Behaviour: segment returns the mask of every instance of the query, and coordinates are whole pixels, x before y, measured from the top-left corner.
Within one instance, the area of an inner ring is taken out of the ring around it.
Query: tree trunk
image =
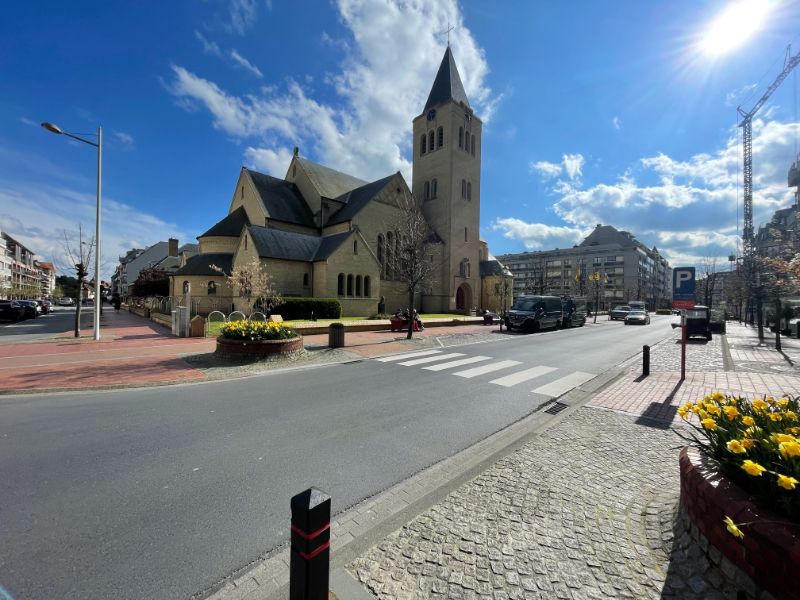
[[[762,301],[759,295],[756,302],[756,310],[757,312],[756,317],[758,329],[758,337],[760,341],[764,341],[763,318]]]
[[[776,351],[782,351],[781,340],[781,302],[779,298],[776,298],[775,300],[776,322],[775,341]]]
[[[409,315],[407,335],[407,339],[412,339],[413,334],[414,318],[414,297],[415,295],[414,290],[409,290],[409,309],[408,313]]]
[[[77,299],[75,316],[74,335],[75,338],[79,338],[81,333],[80,326],[80,322],[82,303],[82,293],[83,291],[82,280],[79,280]]]

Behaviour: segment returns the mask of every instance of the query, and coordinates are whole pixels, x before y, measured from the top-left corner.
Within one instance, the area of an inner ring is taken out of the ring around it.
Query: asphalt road
[[[222,382],[125,391],[16,396],[0,398],[0,585],[18,600],[128,598],[188,598],[288,539],[290,496],[314,484],[332,495],[336,513],[481,439],[530,413],[550,396],[531,391],[579,373],[598,374],[670,334],[669,317],[655,317],[651,326],[635,328],[612,322],[603,326],[527,335],[502,336],[503,342],[473,344],[441,350],[459,356],[413,365],[371,360]],[[514,367],[466,379],[453,373],[505,360],[519,361]],[[541,376],[506,387],[489,381],[538,367]],[[459,368],[437,371],[425,369],[448,360],[475,360]]]
[[[14,343],[51,338],[55,335],[74,329],[75,307],[54,307],[53,311],[46,315],[41,315],[34,319],[27,319],[18,323],[0,322],[0,344]],[[83,328],[90,329],[92,325],[92,306],[82,307],[81,324]]]

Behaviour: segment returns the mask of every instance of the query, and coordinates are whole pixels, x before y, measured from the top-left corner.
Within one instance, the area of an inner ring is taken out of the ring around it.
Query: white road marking
[[[490,381],[490,383],[506,387],[511,387],[520,383],[539,377],[543,375],[557,370],[556,368],[544,366],[538,366],[532,368],[517,372],[501,378]]]
[[[521,364],[521,361],[509,360],[505,360],[498,362],[454,373],[454,375],[465,378],[469,378],[507,368]]]
[[[375,359],[376,360],[382,362],[388,362],[400,360],[417,356],[423,356],[432,354],[441,353],[441,350],[427,350],[425,351],[419,351],[394,355]]]
[[[446,359],[453,358],[460,356],[464,356],[464,353],[451,353],[449,354],[441,354],[398,363],[397,364],[404,366],[413,366]]]
[[[583,383],[595,377],[595,374],[583,372],[577,371],[570,374],[533,390],[531,392],[552,397],[556,397],[561,395]]]
[[[424,370],[439,371],[464,365],[480,362],[491,359],[491,357],[485,356],[474,356],[445,363],[426,367],[423,367]]]

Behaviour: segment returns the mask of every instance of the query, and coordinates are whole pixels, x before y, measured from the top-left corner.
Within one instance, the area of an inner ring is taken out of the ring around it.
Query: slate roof
[[[345,206],[329,218],[327,225],[331,225],[345,222],[356,216],[389,182],[395,176],[394,174],[364,185],[363,185],[344,194],[335,199],[345,205]]]
[[[457,69],[450,47],[448,45],[435,79],[423,112],[430,108],[443,103],[451,99],[457,102],[461,102],[469,108],[469,102]]]
[[[212,264],[223,269],[226,273],[230,273],[232,268],[233,253],[204,253],[190,257],[185,265],[173,273],[176,276],[184,275],[189,276],[193,275],[200,276],[218,276],[222,274],[210,268]]]
[[[330,236],[322,237],[252,225],[248,227],[260,257],[267,258],[312,262],[327,259],[354,232],[348,231]]]
[[[295,159],[303,168],[320,196],[331,199],[336,198],[354,189],[364,185],[368,182],[360,179],[324,166],[298,156]]]
[[[313,216],[306,202],[295,183],[272,177],[246,168],[252,180],[264,207],[270,218],[281,221],[311,227],[315,227]]]
[[[226,237],[239,237],[244,226],[250,224],[244,207],[239,207],[213,226],[199,237],[213,236]]]
[[[620,231],[612,226],[606,225],[599,225],[580,243],[580,247],[599,245],[617,244],[624,245],[630,244],[634,239],[628,232]]]
[[[481,277],[488,276],[497,276],[504,275],[511,278],[513,275],[510,270],[505,267],[502,263],[490,254],[488,260],[480,261],[479,267],[480,275]]]

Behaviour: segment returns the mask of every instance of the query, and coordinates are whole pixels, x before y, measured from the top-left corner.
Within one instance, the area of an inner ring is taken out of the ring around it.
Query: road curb
[[[614,367],[558,397],[541,404],[530,414],[450,457],[436,463],[383,491],[334,516],[331,525],[331,571],[341,569],[388,535],[445,498],[450,492],[479,475],[499,460],[518,449],[531,439],[552,427],[589,402],[593,396],[624,374],[624,369]],[[263,557],[245,567],[236,574],[197,594],[193,598],[207,600],[274,600],[288,598],[289,566],[289,549],[286,542]],[[339,600],[359,597],[346,595],[346,589],[338,589],[337,596]],[[547,411],[557,407],[555,414]]]

